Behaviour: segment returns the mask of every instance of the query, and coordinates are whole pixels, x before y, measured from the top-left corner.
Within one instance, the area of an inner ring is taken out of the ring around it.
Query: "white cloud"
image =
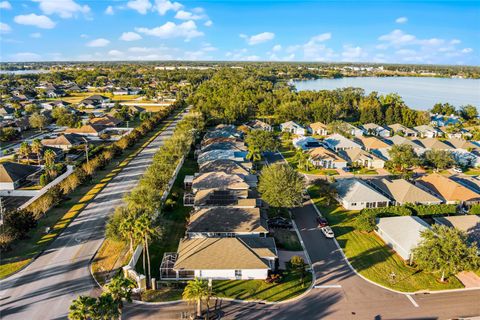
[[[274,52],[277,52],[281,50],[282,48],[282,46],[278,44],[276,45],[272,48],[273,53]]]
[[[7,1],[1,1],[0,4],[0,9],[4,9],[8,10],[12,8],[11,4]]]
[[[408,18],[404,16],[398,18],[394,21],[399,24],[403,24],[407,22],[408,20]]]
[[[327,40],[331,39],[331,33],[324,33],[320,34],[311,38],[309,42],[323,42]]]
[[[388,34],[383,35],[378,38],[378,40],[383,41],[384,41],[388,44],[395,46],[408,45],[415,44],[417,40],[415,36],[410,34],[408,34],[399,29],[394,30]]]
[[[450,42],[451,46],[452,45],[460,44],[461,42],[461,40],[457,39],[452,39]]]
[[[142,14],[146,14],[148,10],[152,9],[152,5],[149,0],[132,0],[128,2],[127,3],[127,7],[137,11],[138,13]]]
[[[38,38],[37,39],[42,37],[42,34],[38,32],[34,33],[32,33],[31,32],[30,37],[34,38]]]
[[[250,61],[256,61],[260,60],[260,57],[257,55],[250,55],[244,58],[246,59],[243,60]]]
[[[344,61],[346,61],[353,62],[362,60],[366,58],[367,54],[362,48],[358,46],[354,47],[349,45],[344,45],[343,48],[342,56]]]
[[[49,15],[56,14],[63,18],[70,18],[74,16],[78,13],[84,14],[88,14],[90,11],[90,7],[87,5],[80,5],[72,0],[33,0],[34,2],[38,2],[39,6],[43,13]]]
[[[469,53],[473,52],[473,49],[471,48],[465,48],[460,51],[463,53]]]
[[[37,15],[33,13],[25,15],[18,15],[14,17],[14,21],[18,24],[33,26],[40,28],[47,29],[51,29],[55,27],[56,23],[54,22],[48,17],[44,15]]]
[[[142,39],[142,38],[138,33],[132,32],[125,32],[120,36],[119,40],[128,41],[134,41]]]
[[[240,34],[240,37],[246,40],[246,42],[250,45],[254,45],[266,42],[274,39],[275,35],[274,33],[270,32],[263,32],[255,35],[249,36],[248,36],[244,34]]]
[[[169,11],[171,10],[176,12],[177,11],[183,8],[183,5],[177,2],[173,2],[166,0],[155,0],[155,4],[154,8],[159,14],[163,16],[164,15]]]
[[[146,28],[134,28],[137,32],[152,36],[154,36],[165,39],[178,37],[180,38],[184,38],[187,40],[189,40],[196,37],[203,36],[203,32],[198,31],[197,27],[194,21],[190,20],[177,25],[173,22],[168,22],[161,26],[152,29]]]
[[[108,53],[109,56],[115,57],[119,57],[123,56],[124,53],[122,51],[116,50],[110,50]]]
[[[209,27],[211,27],[213,25],[213,21],[211,20],[209,20],[205,22],[204,25],[204,26]]]
[[[286,49],[287,53],[291,54],[299,51],[303,51],[303,59],[309,61],[331,61],[338,57],[334,50],[326,46],[323,42],[324,42],[332,38],[332,34],[328,32],[317,35],[311,38],[307,43],[300,45],[296,45],[290,46]]]
[[[12,29],[11,28],[8,24],[1,22],[0,23],[0,34],[5,34],[11,32]]]
[[[11,60],[14,61],[24,62],[31,61],[37,61],[41,59],[41,56],[38,54],[30,52],[20,52],[12,55],[10,55]]]
[[[199,14],[194,14],[191,12],[186,11],[182,10],[180,10],[176,13],[175,17],[176,19],[185,20],[197,20],[202,19],[206,16]]]
[[[103,47],[107,46],[110,42],[109,40],[103,38],[100,38],[93,40],[87,43],[86,45],[89,47]]]
[[[105,14],[110,15],[114,15],[114,10],[112,6],[110,5],[106,8],[105,13]]]

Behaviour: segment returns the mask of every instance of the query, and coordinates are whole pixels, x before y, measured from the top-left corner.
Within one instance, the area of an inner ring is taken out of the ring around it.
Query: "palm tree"
[[[18,150],[18,154],[23,158],[27,158],[27,160],[31,152],[31,148],[27,141],[23,141],[25,142],[22,142]]]
[[[115,301],[113,297],[110,293],[104,293],[97,299],[92,319],[119,319],[121,315],[119,310],[120,310],[118,301]]]
[[[137,216],[137,215],[132,212],[126,211],[128,210],[124,207],[119,207],[118,210],[124,210],[124,218],[120,223],[119,227],[119,231],[122,237],[125,238],[129,238],[130,252],[134,253],[133,252],[133,248],[136,229],[135,228],[135,224]]]
[[[196,313],[199,318],[202,312],[201,311],[201,303],[202,299],[211,297],[211,291],[206,280],[198,279],[200,278],[195,278],[194,280],[188,281],[187,285],[184,290],[182,294],[182,299],[192,302],[196,303]]]
[[[136,283],[126,277],[117,276],[112,279],[106,286],[106,291],[112,296],[113,300],[117,303],[118,307],[118,311],[121,316],[123,306],[123,299],[129,302],[132,302],[132,289],[136,287]]]
[[[135,233],[138,240],[142,242],[143,248],[143,267],[145,272],[146,270],[148,283],[150,283],[150,278],[151,274],[149,248],[149,241],[158,234],[158,232],[154,225],[152,220],[148,214],[142,214],[135,222]],[[145,269],[145,253],[147,258],[148,270]]]
[[[249,146],[248,151],[246,158],[254,162],[262,160],[261,159],[261,153],[259,149],[253,146]]]
[[[39,166],[41,162],[40,160],[41,154],[43,150],[43,146],[40,140],[41,139],[34,139],[31,145],[31,151],[37,155],[37,159]]]
[[[297,167],[302,168],[306,171],[308,172],[310,168],[311,164],[309,160],[309,158],[308,154],[304,153],[302,149],[297,149],[297,151],[295,155],[295,158],[298,164]]]
[[[72,304],[70,305],[68,317],[71,320],[86,320],[92,318],[96,302],[95,298],[88,296],[79,296],[77,299],[73,300]]]

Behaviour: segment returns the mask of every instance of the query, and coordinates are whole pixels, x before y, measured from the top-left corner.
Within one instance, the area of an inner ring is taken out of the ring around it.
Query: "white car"
[[[334,233],[330,226],[326,226],[321,228],[322,233],[326,236],[325,237],[330,239],[334,238]]]
[[[463,172],[461,168],[456,167],[452,169],[454,170],[453,171],[456,173],[462,173]]]

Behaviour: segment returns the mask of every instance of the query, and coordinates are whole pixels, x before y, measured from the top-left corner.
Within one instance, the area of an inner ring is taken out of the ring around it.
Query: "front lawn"
[[[221,298],[229,298],[245,300],[261,300],[275,302],[287,300],[299,295],[306,291],[309,287],[312,281],[311,274],[308,272],[305,278],[303,287],[299,275],[285,271],[282,280],[277,284],[267,283],[263,280],[225,280],[213,281],[213,289],[217,296]]]
[[[332,169],[315,168],[307,171],[301,168],[298,168],[298,163],[296,159],[295,158],[295,153],[296,153],[295,149],[292,150],[288,148],[288,144],[287,142],[283,142],[281,147],[278,149],[285,159],[292,167],[296,169],[300,172],[305,174],[314,175],[327,175],[329,176],[338,175],[338,172],[336,170]],[[289,139],[289,143],[291,144],[291,142]]]
[[[333,229],[337,240],[353,267],[363,276],[377,283],[396,290],[407,292],[413,292],[421,290],[440,290],[462,288],[463,286],[456,277],[449,278],[447,283],[440,283],[436,276],[413,267],[409,266],[374,233],[365,233],[355,230],[354,219],[358,212],[345,210],[340,206],[326,206],[324,199],[320,195],[316,186],[314,186],[309,189],[312,199],[322,214],[326,217]]]
[[[362,168],[352,171],[353,174],[368,175],[375,175],[379,173],[374,169],[366,168]]]
[[[303,249],[300,243],[297,235],[295,231],[286,230],[282,229],[275,229],[273,232],[273,237],[274,237],[277,248],[289,251],[302,251]]]
[[[480,169],[476,168],[470,168],[463,172],[463,173],[467,175],[471,175],[475,176],[480,175]]]

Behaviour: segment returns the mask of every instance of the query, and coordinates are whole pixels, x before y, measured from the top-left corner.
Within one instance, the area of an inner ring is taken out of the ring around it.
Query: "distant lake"
[[[17,75],[34,74],[48,73],[51,71],[49,70],[40,69],[38,70],[0,70],[0,74],[12,74]]]
[[[367,95],[372,91],[376,91],[380,94],[396,93],[401,96],[405,103],[410,107],[415,109],[424,110],[432,108],[434,104],[439,102],[443,103],[447,102],[457,107],[468,104],[480,107],[480,79],[433,78],[427,77],[350,77],[352,78],[328,79],[323,79],[299,81],[294,81],[294,85],[298,91],[309,90],[330,90],[348,87],[355,87],[364,89]]]

